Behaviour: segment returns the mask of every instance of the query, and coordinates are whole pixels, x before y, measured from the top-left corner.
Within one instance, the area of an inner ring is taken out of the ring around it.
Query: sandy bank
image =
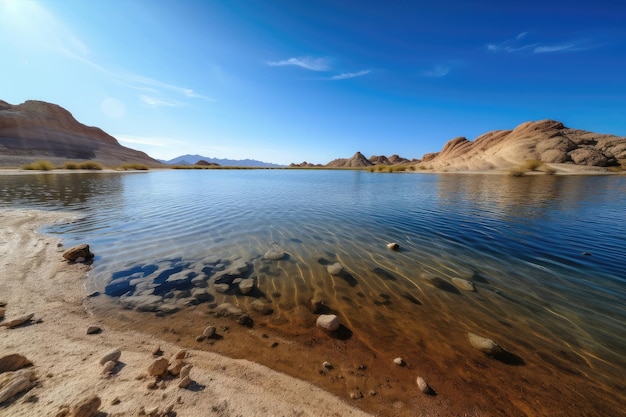
[[[187,362],[192,363],[191,377],[194,382],[189,389],[179,389],[177,380],[166,381],[165,386],[155,389],[147,389],[149,378],[142,378],[153,359],[152,351],[159,345],[164,352],[164,357],[168,358],[180,350],[178,346],[136,331],[122,331],[106,327],[86,311],[85,304],[87,298],[83,283],[90,267],[80,264],[70,264],[61,259],[62,248],[55,239],[38,233],[38,228],[45,224],[67,221],[69,217],[65,214],[37,211],[0,210],[0,302],[6,303],[6,321],[21,314],[34,313],[32,321],[22,326],[11,329],[0,327],[0,357],[15,353],[22,354],[32,362],[38,381],[35,387],[0,405],[0,416],[55,416],[65,405],[69,405],[95,394],[102,399],[100,411],[111,417],[138,415],[142,406],[147,410],[156,406],[161,410],[170,405],[177,416],[217,415],[222,416],[363,416],[367,414],[348,405],[332,395],[310,384],[245,360],[234,360],[206,351],[188,350]],[[122,354],[115,375],[103,377],[99,358],[112,349],[120,347]],[[100,334],[86,335],[86,329],[91,325],[100,325],[104,328]]]

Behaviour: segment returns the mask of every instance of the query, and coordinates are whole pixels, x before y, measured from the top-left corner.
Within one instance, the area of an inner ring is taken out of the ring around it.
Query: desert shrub
[[[125,164],[120,167],[123,170],[149,170],[149,168],[147,165],[138,163],[127,163],[129,164]]]
[[[543,165],[543,162],[539,160],[526,160],[522,166],[522,170],[523,169],[530,171],[535,171]]]
[[[512,169],[508,171],[508,175],[514,177],[520,177],[524,176],[526,171],[524,169],[517,167],[519,168],[512,168]]]
[[[553,175],[556,174],[557,170],[551,167],[546,166],[544,169],[544,172],[549,175]]]
[[[85,161],[78,164],[79,168],[79,169],[90,170],[102,170],[103,166],[99,163],[94,161]]]
[[[45,160],[40,160],[23,166],[21,168],[25,170],[36,170],[47,171],[54,170],[55,166],[49,161]]]
[[[383,172],[387,173],[398,172],[402,172],[407,170],[407,166],[403,165],[377,165],[373,166],[370,166],[366,168],[367,171],[372,172]]]
[[[63,168],[65,169],[72,170],[79,169],[79,164],[75,162],[66,162],[63,164]]]

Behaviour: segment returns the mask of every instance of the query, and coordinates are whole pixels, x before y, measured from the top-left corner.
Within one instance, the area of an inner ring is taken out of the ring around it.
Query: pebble
[[[328,331],[336,331],[340,326],[339,318],[335,315],[320,315],[317,320],[316,325],[321,328]]]
[[[215,336],[216,329],[212,326],[207,326],[202,333],[202,336],[207,337],[211,337]]]
[[[192,381],[190,377],[188,375],[180,380],[179,385],[178,383],[179,388],[183,388],[184,389],[188,388]]]
[[[103,330],[98,326],[96,326],[92,325],[88,327],[86,331],[86,334],[90,335],[91,334],[97,334],[101,332]]]
[[[101,399],[97,396],[94,395],[79,402],[72,407],[71,417],[92,417],[96,416],[99,412],[99,408],[101,404]]]
[[[417,385],[421,392],[425,394],[427,394],[431,392],[431,389],[424,379],[420,376],[418,376],[416,380]]]
[[[30,314],[23,315],[18,317],[11,320],[0,323],[0,326],[4,326],[8,328],[14,328],[19,326],[31,320],[34,315],[34,313],[30,313]]]
[[[187,355],[187,351],[183,349],[181,350],[180,350],[174,355],[174,359],[185,359]]]
[[[502,349],[497,343],[492,340],[475,334],[468,331],[468,338],[471,345],[475,348],[485,353],[490,354],[497,354],[502,353]]]
[[[110,404],[113,405],[117,405],[121,403],[121,400],[116,396],[111,402]]]
[[[152,380],[148,382],[146,386],[147,386],[147,388],[152,390],[157,388],[157,382],[156,380]]]
[[[190,372],[193,366],[194,365],[189,364],[185,364],[180,371],[180,378],[182,379],[190,376]]]
[[[332,275],[340,275],[344,270],[344,266],[340,263],[335,263],[331,265],[330,264],[327,268],[327,271]]]
[[[248,279],[242,279],[239,283],[239,289],[242,294],[246,294],[250,292],[254,287],[254,279],[250,278],[246,278]]]
[[[357,390],[350,392],[350,398],[353,399],[362,399],[363,397],[363,393]]]
[[[398,243],[394,242],[387,244],[387,248],[393,251],[395,251],[399,250],[400,247]]]
[[[4,319],[6,310],[6,308],[2,307],[0,307],[0,320]]]
[[[370,390],[369,395],[372,396],[376,396],[377,392],[374,390]]]
[[[110,361],[112,361],[117,362],[121,356],[121,349],[117,348],[110,351],[103,356],[100,360],[100,364],[103,365]]]
[[[324,361],[326,362],[323,362],[322,366],[327,369],[330,370],[334,369],[333,368],[333,366],[330,362]]]
[[[116,366],[117,364],[117,362],[113,361],[109,361],[105,363],[103,367],[102,374],[107,374],[111,373]]]
[[[279,260],[281,259],[285,256],[285,252],[279,248],[272,248],[267,251],[264,256],[264,259],[271,260]]]
[[[158,412],[159,411],[158,406],[154,406],[150,407],[144,408],[144,411],[145,415],[152,417],[153,417],[157,416]]]
[[[149,365],[149,366],[147,370],[148,374],[152,376],[160,376],[166,373],[169,365],[169,361],[165,358],[159,358],[155,360]]]
[[[394,363],[398,366],[400,366],[402,367],[406,365],[406,362],[400,357],[398,357],[394,359]]]
[[[459,278],[452,278],[452,283],[458,288],[462,290],[469,291],[474,291],[475,287],[474,283],[468,280],[463,279]]]
[[[217,292],[224,293],[228,292],[230,288],[230,285],[225,283],[221,283],[219,284],[215,284],[215,289]]]
[[[164,352],[161,350],[160,346],[158,346],[152,351],[152,355],[157,356],[162,356]]]

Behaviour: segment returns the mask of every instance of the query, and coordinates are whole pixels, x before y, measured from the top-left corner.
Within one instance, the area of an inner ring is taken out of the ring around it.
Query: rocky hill
[[[139,151],[122,146],[116,139],[98,128],[86,126],[75,119],[70,112],[57,105],[41,101],[30,100],[18,105],[12,105],[0,99],[0,167],[17,167],[41,159],[49,160],[54,164],[60,165],[68,161],[78,162],[88,160],[96,161],[106,166],[113,167],[128,163],[139,163],[154,167],[161,166],[160,162]]]
[[[520,165],[529,160],[537,160],[547,163],[556,163],[592,167],[620,166],[620,160],[626,159],[626,137],[603,134],[568,128],[560,122],[552,120],[544,120],[535,122],[526,122],[511,130],[502,130],[486,133],[471,141],[463,137],[453,139],[446,143],[441,151],[424,155],[420,164],[426,168],[440,170],[479,170],[506,169]]]
[[[394,154],[390,157],[374,155],[367,159],[361,152],[357,152],[350,158],[340,158],[332,161],[325,165],[326,167],[337,168],[356,168],[367,167],[377,165],[393,165],[408,164],[417,161],[412,161]]]

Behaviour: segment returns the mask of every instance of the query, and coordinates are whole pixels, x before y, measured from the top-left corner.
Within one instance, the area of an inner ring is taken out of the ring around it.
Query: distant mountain
[[[151,167],[162,166],[159,162],[142,152],[120,145],[116,139],[99,128],[87,126],[77,121],[70,112],[58,105],[41,101],[29,100],[17,106],[0,100],[0,167],[18,167],[42,159],[48,160],[54,164],[62,164],[69,161],[78,162],[89,160],[98,162],[106,166],[114,167],[129,163],[140,163]]]
[[[214,163],[223,166],[243,166],[250,167],[248,166],[259,167],[283,167],[281,165],[249,159],[239,160],[212,158],[199,155],[194,155],[186,154],[166,161],[161,159],[160,162],[170,165],[193,165],[202,160],[210,163]]]
[[[544,120],[524,123],[511,130],[501,130],[488,132],[471,141],[462,136],[448,141],[440,152],[427,154],[422,157],[421,166],[438,170],[478,170],[507,169],[522,164],[526,161],[534,160],[554,164],[567,164],[592,167],[601,167],[620,166],[620,160],[626,160],[626,138],[607,134],[600,134],[582,130],[567,128],[561,122],[552,120]]]
[[[350,158],[340,158],[332,161],[325,165],[326,167],[337,168],[358,168],[379,165],[396,165],[409,164],[417,162],[416,160],[411,161],[395,154],[389,157],[389,158],[383,155],[373,155],[368,160],[361,152],[357,152]]]

